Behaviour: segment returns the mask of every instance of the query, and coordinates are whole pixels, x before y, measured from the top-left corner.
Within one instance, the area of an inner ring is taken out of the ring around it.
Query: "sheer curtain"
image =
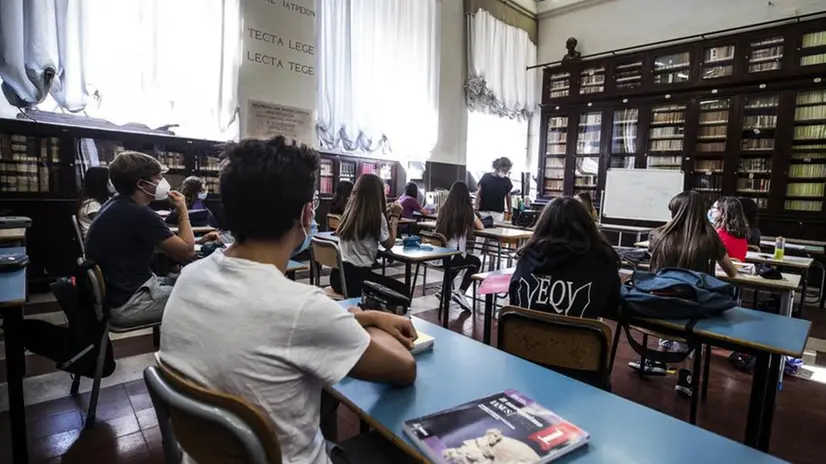
[[[4,92],[15,106],[36,107],[46,111],[84,111],[86,115],[104,119],[117,124],[142,123],[152,128],[177,123],[176,133],[185,136],[224,139],[237,137],[237,91],[241,41],[240,0],[2,0],[0,19],[0,36],[4,39],[0,47],[0,73]],[[56,80],[50,88],[44,84],[46,72],[38,71],[50,67],[56,70]],[[29,19],[32,12],[40,18],[36,23]]]
[[[320,142],[327,147],[346,150],[373,151],[382,148],[402,157],[426,156],[435,145],[438,131],[439,23],[440,0],[319,0],[319,79],[317,132]]]

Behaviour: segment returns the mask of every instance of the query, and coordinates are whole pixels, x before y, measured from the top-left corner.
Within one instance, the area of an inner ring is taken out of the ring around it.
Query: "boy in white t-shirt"
[[[416,365],[408,350],[417,336],[409,319],[375,311],[343,310],[318,288],[291,281],[283,275],[292,251],[303,242],[314,216],[313,193],[319,160],[315,150],[286,143],[282,136],[271,140],[244,140],[226,150],[227,163],[221,172],[221,191],[226,217],[236,241],[232,246],[184,268],[170,297],[164,313],[160,357],[168,365],[204,386],[245,398],[270,417],[275,426],[285,463],[329,464],[325,441],[318,426],[323,386],[334,384],[346,376],[403,386],[412,384],[416,376]]]

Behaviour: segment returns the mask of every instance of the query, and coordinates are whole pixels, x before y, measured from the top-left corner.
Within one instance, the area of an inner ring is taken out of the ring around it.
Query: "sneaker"
[[[667,364],[649,359],[645,359],[645,366],[642,372],[647,375],[665,375],[667,371]],[[637,371],[640,371],[640,365],[639,360],[628,362],[628,366]]]
[[[692,372],[687,369],[680,369],[678,372],[678,381],[675,390],[685,396],[690,397],[693,395],[692,386]]]
[[[465,311],[471,311],[471,305],[467,298],[462,293],[460,290],[454,290],[452,296],[452,300],[458,304]]]

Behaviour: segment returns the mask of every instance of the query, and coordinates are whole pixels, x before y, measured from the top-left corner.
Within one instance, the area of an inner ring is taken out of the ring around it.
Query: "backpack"
[[[685,319],[694,320],[715,317],[738,304],[734,299],[732,286],[704,273],[676,268],[664,268],[656,273],[635,271],[630,280],[621,287],[620,294],[621,301],[618,320],[625,333],[630,346],[639,354],[647,358],[666,363],[682,362],[690,353],[669,353],[653,350],[636,341],[630,333],[629,321],[636,317],[659,319]],[[692,344],[688,333],[689,345]]]
[[[631,279],[621,288],[621,310],[628,316],[661,319],[701,319],[715,317],[738,304],[732,296],[734,287],[707,274],[678,268],[664,268],[656,273],[638,271],[633,274]]]
[[[97,320],[90,289],[85,285],[76,282],[88,282],[84,272],[95,264],[88,260],[81,265],[75,277],[61,278],[49,285],[67,319],[67,326],[58,326],[44,321],[29,319],[22,321],[22,338],[24,345],[29,351],[54,361],[58,369],[77,375],[93,378],[105,323]],[[113,355],[111,340],[107,338],[107,347],[102,376],[107,377],[113,373],[116,367]]]

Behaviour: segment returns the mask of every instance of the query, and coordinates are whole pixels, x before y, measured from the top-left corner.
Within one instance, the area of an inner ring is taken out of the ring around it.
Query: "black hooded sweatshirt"
[[[509,291],[511,305],[565,316],[594,318],[611,316],[615,311],[620,299],[620,279],[618,273],[619,258],[614,252],[610,258],[600,251],[593,250],[587,253],[578,253],[565,246],[558,245],[552,247],[547,253],[541,254],[535,249],[528,249],[518,261],[516,270],[511,279]]]

